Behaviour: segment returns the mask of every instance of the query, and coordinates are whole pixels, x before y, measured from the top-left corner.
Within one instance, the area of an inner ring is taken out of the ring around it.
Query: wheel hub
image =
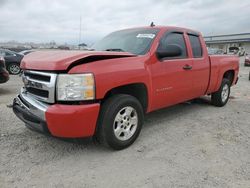
[[[128,106],[121,109],[117,114],[114,121],[113,126],[113,130],[115,135],[117,139],[124,141],[128,140],[129,139],[133,136],[136,131],[138,124],[138,116],[136,110],[132,107]]]
[[[229,95],[229,87],[227,84],[223,86],[221,94],[221,98],[223,103],[226,101]]]
[[[20,68],[16,65],[11,65],[10,68],[11,73],[17,74],[20,70]]]

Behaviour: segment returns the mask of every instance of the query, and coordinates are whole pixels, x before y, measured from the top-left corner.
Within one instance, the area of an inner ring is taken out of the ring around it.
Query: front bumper
[[[41,102],[29,95],[22,91],[13,101],[13,110],[17,117],[23,121],[27,127],[32,129],[46,134],[50,134],[57,137],[72,138],[89,137],[94,135],[96,127],[96,124],[99,112],[100,104],[98,103],[83,105],[67,105],[57,104],[49,105],[43,102]]]

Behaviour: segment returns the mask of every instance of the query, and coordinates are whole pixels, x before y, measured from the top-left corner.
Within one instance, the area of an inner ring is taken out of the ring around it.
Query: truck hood
[[[69,69],[76,65],[87,63],[94,62],[107,59],[121,58],[128,57],[133,57],[137,55],[125,52],[95,51],[36,51],[38,52],[33,52],[25,56],[22,61],[21,66],[22,69],[38,70],[55,71],[64,71]]]

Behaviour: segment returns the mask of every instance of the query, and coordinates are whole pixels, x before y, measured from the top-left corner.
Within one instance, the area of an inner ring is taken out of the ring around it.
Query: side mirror
[[[173,57],[177,57],[182,55],[182,48],[177,45],[171,44],[172,45],[167,45],[164,50],[159,49],[159,51],[158,49],[156,53],[158,57],[158,58],[163,59],[161,58]]]

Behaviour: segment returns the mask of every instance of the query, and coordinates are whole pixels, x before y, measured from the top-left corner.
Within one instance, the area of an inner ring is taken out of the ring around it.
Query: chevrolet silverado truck
[[[144,119],[144,115],[150,112],[206,95],[211,95],[211,103],[216,106],[221,107],[228,102],[231,86],[235,85],[238,79],[239,63],[238,57],[222,55],[208,55],[207,48],[200,32],[178,27],[153,26],[128,29],[114,32],[95,44],[91,50],[87,51],[46,51],[34,52],[24,57],[21,64],[23,84],[20,94],[13,100],[13,111],[25,124],[29,128],[58,137],[71,138],[92,137],[99,142],[117,150],[125,148],[132,144],[140,133]]]

